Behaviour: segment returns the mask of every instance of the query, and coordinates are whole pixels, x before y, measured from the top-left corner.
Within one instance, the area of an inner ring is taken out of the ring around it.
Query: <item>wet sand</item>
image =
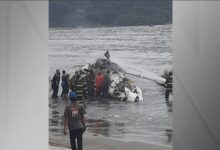
[[[167,146],[150,144],[139,142],[128,142],[116,140],[114,139],[101,136],[93,136],[87,135],[89,136],[84,137],[84,141],[83,146],[84,144],[84,150],[136,150],[171,150],[172,148],[171,146]],[[60,148],[62,147],[49,146],[49,150],[71,150],[68,148]]]

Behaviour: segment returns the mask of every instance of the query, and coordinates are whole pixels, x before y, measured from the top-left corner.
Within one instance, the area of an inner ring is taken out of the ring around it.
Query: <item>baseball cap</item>
[[[69,93],[69,97],[71,101],[75,101],[77,97],[76,93],[72,91],[72,92]]]

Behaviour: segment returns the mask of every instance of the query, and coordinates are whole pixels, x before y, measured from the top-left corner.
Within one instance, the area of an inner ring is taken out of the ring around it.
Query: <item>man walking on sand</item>
[[[73,92],[73,91],[69,93],[69,97],[71,101],[71,104],[67,105],[64,114],[64,135],[68,134],[67,133],[67,129],[69,129],[70,139],[72,150],[83,150],[83,141],[82,137],[85,127],[85,123],[84,112],[83,108],[79,105],[77,104],[76,100],[77,96],[75,92]],[[76,144],[76,138],[77,140],[77,147]]]

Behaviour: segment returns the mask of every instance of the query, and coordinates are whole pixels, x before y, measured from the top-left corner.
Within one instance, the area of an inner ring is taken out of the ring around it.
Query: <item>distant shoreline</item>
[[[127,27],[142,26],[150,26],[148,27],[155,26],[170,25],[172,25],[172,23],[167,23],[165,24],[156,24],[152,25],[148,24],[138,25],[130,25],[124,26],[120,25],[114,26],[50,26],[49,29],[57,30],[62,29],[83,29],[86,28],[84,29],[92,28],[90,29],[95,28],[107,28],[122,27]]]

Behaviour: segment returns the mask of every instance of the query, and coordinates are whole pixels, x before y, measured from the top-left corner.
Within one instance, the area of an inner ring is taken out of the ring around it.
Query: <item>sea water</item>
[[[172,68],[173,64],[172,35],[172,25],[158,25],[156,26],[136,26],[114,27],[79,28],[58,28],[49,30],[49,76],[52,77],[56,69],[65,70],[72,75],[78,68],[89,63],[93,63],[97,58],[102,58],[106,50],[110,50],[111,60],[127,71],[149,77],[156,78],[163,74],[164,68]],[[86,117],[88,128],[85,134],[92,134],[94,133],[109,137],[127,141],[138,141],[150,143],[163,144],[171,145],[172,143],[168,135],[172,136],[172,132],[167,133],[167,129],[172,131],[172,124],[173,114],[170,107],[165,104],[165,89],[153,81],[139,78],[132,76],[126,75],[143,90],[144,101],[136,103],[131,103],[112,100],[92,100],[87,102]],[[69,138],[63,135],[63,113],[66,105],[62,98],[55,100],[49,99],[49,140],[51,144],[61,146],[69,146]]]

